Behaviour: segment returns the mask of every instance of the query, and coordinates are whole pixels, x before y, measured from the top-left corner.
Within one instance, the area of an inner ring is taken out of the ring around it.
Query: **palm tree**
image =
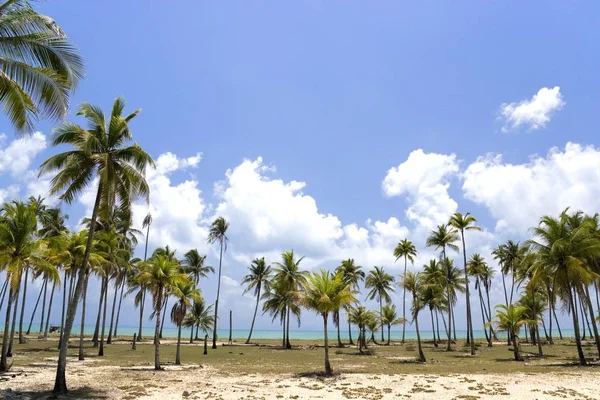
[[[482,285],[484,285],[488,294],[488,305],[489,303],[489,296],[488,287],[491,282],[491,278],[490,274],[494,275],[481,255],[475,252],[470,258],[467,265],[468,275],[475,277],[475,287],[478,291],[481,312],[482,314],[482,321],[484,326],[489,326],[490,331],[489,334],[484,330],[488,343],[488,347],[492,347],[491,316],[491,310],[487,309],[481,288]]]
[[[409,272],[401,282],[401,286],[411,293],[412,297],[412,303],[411,312],[417,335],[419,358],[420,362],[426,362],[426,359],[422,349],[418,320],[419,311],[423,308],[424,304],[422,300],[423,284],[422,274],[418,272]]]
[[[202,330],[206,334],[211,330],[214,323],[214,317],[211,315],[212,311],[212,306],[206,306],[203,298],[199,298],[201,299],[195,300],[190,310],[184,319],[183,324],[186,327],[190,327],[191,329],[190,343],[193,343],[194,338],[193,336],[195,327],[196,330],[196,339],[198,339],[198,330]]]
[[[226,234],[230,224],[222,217],[218,217],[212,222],[209,232],[208,241],[211,245],[218,241],[220,246],[219,268],[217,288],[217,295],[215,303],[215,308],[212,344],[212,348],[216,349],[218,313],[218,306],[220,293],[223,253],[227,248],[227,244],[229,240]]]
[[[206,255],[201,256],[197,249],[193,249],[184,254],[184,258],[182,261],[182,266],[185,272],[190,275],[191,278],[197,287],[198,286],[201,278],[206,278],[210,272],[214,274],[215,271],[213,267],[205,265]]]
[[[297,312],[298,321],[299,321],[300,309],[296,303],[296,296],[292,295],[303,287],[306,282],[306,278],[307,272],[299,270],[299,266],[304,257],[296,258],[293,250],[282,253],[282,261],[273,263],[277,266],[274,271],[275,275],[274,280],[278,282],[278,290],[283,291],[283,295],[286,300],[285,309],[286,332],[285,343],[285,347],[292,348],[289,339],[290,313]]]
[[[183,280],[173,286],[173,294],[177,301],[171,311],[171,319],[176,325],[178,329],[176,356],[175,365],[181,365],[180,356],[181,331],[184,320],[187,314],[187,310],[192,304],[192,302],[203,302],[200,290],[196,288],[194,282],[188,279],[189,280]]]
[[[383,267],[379,267],[375,266],[373,270],[370,271],[365,280],[365,287],[371,289],[367,294],[367,298],[371,300],[376,299],[379,303],[379,312],[382,313],[383,301],[385,300],[386,304],[392,301],[389,292],[393,291],[393,284],[395,280],[393,276],[385,272]],[[384,340],[384,335],[382,329],[382,343]],[[383,325],[383,319],[379,320]]]
[[[271,273],[271,266],[266,264],[264,257],[260,258],[253,260],[250,267],[249,266],[250,273],[245,276],[242,281],[242,284],[247,285],[244,294],[253,289],[256,299],[256,304],[249,335],[245,343],[249,344],[250,342],[254,326],[260,299],[262,286],[268,284]]]
[[[139,300],[136,295],[136,301],[139,305],[140,312],[138,333],[137,336],[137,340],[139,341],[143,340],[143,326],[142,328],[144,309],[145,304],[146,288],[141,284],[139,294]],[[144,257],[143,261],[146,262],[147,258],[149,235],[149,230],[151,225],[153,221],[151,213],[148,213],[144,218],[142,224],[142,229],[146,227],[145,244],[144,253]]]
[[[565,209],[558,218],[547,216],[541,217],[539,225],[532,230],[535,238],[526,243],[536,254],[536,260],[531,268],[536,269],[546,268],[550,270],[555,282],[555,289],[569,307],[572,315],[575,338],[580,364],[585,365],[586,361],[581,342],[578,313],[576,301],[577,287],[583,282],[588,282],[597,275],[590,268],[588,260],[600,258],[600,241],[594,233],[594,224],[589,221],[585,221],[575,226],[571,225],[570,216]]]
[[[50,195],[60,194],[59,199],[70,204],[98,177],[98,182],[86,247],[81,267],[79,271],[73,295],[69,302],[63,336],[60,349],[55,386],[53,390],[54,394],[63,394],[67,392],[65,373],[68,342],[84,283],[86,269],[90,253],[98,216],[105,217],[118,205],[128,205],[133,201],[140,198],[149,201],[149,189],[144,176],[147,165],[154,165],[150,156],[137,144],[128,145],[132,138],[128,123],[140,112],[138,110],[126,116],[122,116],[125,103],[123,99],[118,98],[114,102],[109,121],[106,121],[103,112],[97,107],[85,103],[80,106],[78,113],[89,121],[89,129],[85,129],[73,123],[65,122],[54,131],[52,143],[54,147],[65,144],[71,145],[75,149],[49,157],[40,167],[40,175],[57,171],[56,176],[51,180]]]
[[[507,306],[502,304],[496,305],[496,322],[497,330],[509,332],[513,343],[513,349],[515,361],[521,361],[523,360],[520,354],[519,347],[519,334],[523,326],[527,324],[536,323],[526,318],[527,309],[525,307],[513,305]]]
[[[388,304],[383,306],[382,311],[382,315],[381,315],[383,323],[387,326],[388,332],[387,345],[391,345],[391,328],[393,325],[402,324],[404,325],[406,321],[403,317],[398,317],[396,312],[396,308],[394,304]]]
[[[438,347],[435,333],[436,333],[434,318],[434,309],[437,316],[437,311],[442,309],[446,301],[444,297],[444,290],[443,286],[444,278],[443,272],[437,260],[433,259],[428,264],[424,265],[424,270],[422,276],[423,291],[422,296],[422,302],[429,307],[430,311],[434,346]]]
[[[300,295],[300,301],[303,306],[307,308],[315,311],[322,316],[324,329],[325,375],[332,375],[333,371],[330,364],[329,355],[329,351],[328,332],[327,325],[329,313],[334,312],[342,307],[350,304],[356,300],[348,284],[344,282],[342,272],[332,276],[328,271],[322,270],[308,276],[307,281]]]
[[[362,266],[356,265],[353,259],[348,259],[342,261],[340,266],[337,267],[335,271],[337,273],[342,272],[344,281],[348,284],[353,291],[358,291],[359,283],[365,279],[365,274],[362,270]],[[339,311],[334,314],[334,318],[338,320],[337,327],[338,325],[338,346],[340,346],[341,342],[339,331]],[[348,325],[349,341],[350,345],[354,345],[352,338],[351,325],[348,319]],[[347,315],[349,310],[347,305],[345,308]]]
[[[160,332],[161,312],[164,305],[163,300],[166,291],[172,289],[188,280],[187,275],[180,271],[179,263],[175,260],[171,259],[164,255],[158,255],[155,257],[151,258],[149,262],[145,263],[144,267],[139,274],[138,279],[145,284],[146,287],[150,289],[153,295],[153,305],[156,318],[156,322],[154,339],[155,351],[155,370],[160,370],[160,342],[159,338]]]
[[[413,243],[406,239],[401,240],[394,250],[394,256],[396,257],[396,261],[401,258],[404,258],[404,270],[402,278],[403,280],[406,275],[407,269],[407,261],[410,260],[411,264],[414,264],[414,258],[417,254],[417,250]],[[402,317],[405,321],[406,317],[406,291],[404,288],[403,293],[403,313]],[[405,341],[405,324],[403,324],[402,333],[402,343],[406,342]]]
[[[543,295],[539,292],[539,288],[535,281],[531,281],[527,286],[523,296],[518,300],[518,305],[525,307],[526,311],[525,315],[527,319],[533,321],[533,324],[529,325],[531,339],[533,344],[538,346],[538,355],[543,357],[543,353],[539,331],[539,321],[543,320],[543,314],[546,309],[546,301]]]
[[[467,320],[468,338],[470,343],[471,351],[471,355],[475,355],[475,346],[473,334],[473,329],[471,309],[470,298],[468,273],[467,272],[467,260],[465,239],[464,235],[466,231],[481,231],[481,228],[475,225],[476,220],[470,213],[462,214],[460,212],[456,212],[450,219],[449,224],[453,228],[453,232],[458,233],[460,232],[462,242],[464,265],[464,273],[466,282],[465,287],[466,300]]]
[[[366,341],[366,327],[373,321],[377,322],[377,318],[373,311],[367,309],[363,306],[358,306],[354,307],[349,307],[348,318],[350,322],[358,326],[359,330],[359,336],[358,340],[359,352],[363,355],[363,350],[367,348]]]
[[[5,266],[6,277],[9,282],[7,306],[0,362],[0,372],[8,371],[10,367],[7,359],[14,335],[19,294],[23,273],[33,268],[47,275],[53,280],[59,280],[58,270],[46,261],[44,251],[45,243],[37,237],[37,226],[38,222],[35,211],[30,205],[20,202],[14,202],[9,204],[5,204],[0,213],[0,264]],[[11,312],[12,310],[12,328],[10,328]]]
[[[69,97],[83,76],[83,61],[76,49],[59,26],[50,17],[37,13],[26,0],[3,0],[0,5],[0,39],[5,44],[0,51],[0,76],[0,101],[12,124],[19,133],[30,132],[34,130],[34,122],[40,118],[61,119],[65,117],[68,111]]]
[[[289,290],[286,282],[280,279],[274,279],[267,286],[262,298],[264,300],[262,310],[263,308],[263,314],[267,312],[271,315],[273,321],[279,317],[282,327],[282,348],[288,348],[288,343],[286,333],[286,315],[288,309],[299,318],[300,312],[299,308],[294,300],[293,292]]]

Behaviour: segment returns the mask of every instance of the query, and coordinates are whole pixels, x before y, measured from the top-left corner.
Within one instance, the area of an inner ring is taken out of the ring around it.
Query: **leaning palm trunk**
[[[323,313],[324,331],[324,343],[325,365],[325,374],[328,375],[332,375],[333,371],[330,364],[329,355],[329,349],[328,334],[327,325],[328,315],[327,313]]]
[[[155,370],[161,370],[160,361],[160,331],[161,315],[161,311],[163,292],[162,294],[163,289],[159,286],[157,289],[157,296],[155,300],[156,314],[156,320],[154,340],[155,354]]]
[[[334,313],[334,321],[336,325],[337,329],[337,335],[338,347],[340,348],[344,347],[344,346],[341,340],[340,325],[340,315],[339,310]]]
[[[113,301],[112,306],[110,322],[109,328],[109,332],[106,344],[111,344],[112,342],[112,334],[113,330],[115,313],[117,300],[117,296],[119,291],[119,282],[117,278],[115,279],[114,292]]]
[[[125,287],[125,283],[124,281],[121,285],[121,292],[119,298],[119,305],[118,305],[116,318],[113,336],[116,338],[118,329],[120,314],[123,297],[124,287]]]
[[[3,284],[0,296],[0,310],[1,310],[4,303],[4,301],[6,294],[8,291],[8,285],[9,281],[8,276],[7,278],[4,284]]]
[[[88,286],[89,274],[85,279],[84,287],[82,297],[82,308],[81,323],[80,330],[79,351],[78,358],[81,362],[85,359],[84,352],[84,332],[85,320],[86,302],[87,288]]]
[[[105,297],[103,307],[103,313],[102,320],[100,345],[99,350],[98,356],[104,356],[104,339],[105,331],[106,319],[107,307],[108,291],[109,279],[110,278],[106,277],[105,282]]]
[[[490,337],[496,339],[496,335],[492,327],[491,307],[488,284],[486,284],[485,287],[487,301],[488,315],[489,333]],[[492,343],[491,339],[487,347],[492,347]]]
[[[592,322],[593,331],[596,347],[599,355],[600,357],[600,338],[598,332],[597,324],[593,321],[597,321],[596,320],[591,300],[589,291],[589,287],[587,285],[583,285],[585,286],[585,298],[586,302],[587,302],[590,319]]]
[[[579,361],[581,365],[587,365],[586,361],[582,346],[581,341],[579,326],[579,322],[577,312],[577,306],[575,302],[574,291],[575,293],[575,289],[568,288],[569,299],[569,303],[571,307],[571,312],[573,320],[574,330],[576,345],[578,353]],[[570,282],[568,275],[567,271],[567,281]]]
[[[431,306],[430,308],[431,320],[433,337],[433,341],[434,347],[438,348],[438,344],[436,340],[435,328],[433,312],[433,308]]]
[[[64,394],[67,392],[66,377],[66,363],[67,359],[68,343],[75,317],[79,301],[83,288],[85,280],[85,274],[91,250],[100,201],[100,195],[102,192],[102,184],[100,181],[94,204],[88,237],[81,267],[77,273],[78,277],[74,292],[73,298],[69,302],[62,340],[60,344],[60,348],[55,383],[53,391],[54,394]]]
[[[27,331],[26,330],[26,335],[29,335],[31,331],[32,324],[40,301],[42,296],[45,282],[44,281],[41,288],[31,316]],[[43,321],[43,316],[42,319]]]
[[[56,286],[56,282],[53,282],[53,284],[50,295],[48,311],[46,318],[44,333],[43,338],[45,340],[47,340],[49,329],[49,324],[51,313],[54,295]]]
[[[452,340],[451,336],[452,326],[451,327],[452,319],[452,312],[451,297],[450,293],[449,286],[446,287],[448,303],[448,323],[447,336],[448,338],[446,347],[446,351],[450,351],[452,350],[451,346]]]
[[[18,302],[20,291],[21,290],[17,289],[13,306],[13,310],[12,323],[8,348],[8,356],[12,358],[12,353],[15,334],[16,322],[17,316]]]
[[[163,330],[165,319],[167,312],[163,313],[162,321],[160,327],[159,338],[162,339],[163,337]],[[162,307],[163,310],[167,310],[168,298],[168,296],[164,296],[166,297],[164,303]]]
[[[422,362],[426,362],[426,360],[425,356],[423,352],[420,335],[420,332],[418,322],[418,311],[414,316],[415,325],[417,337],[418,344],[419,360]]]
[[[25,273],[25,277],[23,285],[23,295],[22,299],[21,312],[19,320],[19,343],[21,344],[26,343],[26,340],[23,334],[23,323],[25,311],[25,306],[27,293],[28,279],[29,268],[27,268]]]
[[[63,333],[65,325],[66,311],[67,297],[67,273],[66,269],[64,274],[63,289],[62,304],[60,333],[58,346],[59,350],[62,342],[63,334]]]
[[[44,289],[43,300],[42,304],[41,317],[38,338],[40,337],[43,331],[44,320],[45,316],[46,301],[47,295],[47,284],[48,282],[46,277],[43,285]]]
[[[212,349],[216,349],[217,347],[216,343],[217,339],[217,334],[218,312],[218,308],[220,292],[221,281],[222,265],[223,247],[224,243],[223,242],[223,238],[221,238],[220,243],[220,247],[219,270],[217,288],[217,295],[215,304],[214,323],[213,328]]]
[[[97,317],[96,321],[95,328],[92,340],[93,342],[93,347],[98,347],[99,343],[99,333],[101,320],[102,308],[104,301],[105,303],[106,297],[104,287],[104,278],[103,276],[102,281],[100,295],[100,299],[98,309]]]
[[[520,354],[519,345],[519,339],[517,335],[516,334],[512,334],[513,349],[515,361],[523,361],[523,360]]]
[[[0,362],[0,372],[5,372],[9,369],[7,357],[8,349],[9,335],[5,333],[9,332],[11,317],[10,319],[11,314],[14,296],[11,292],[10,285],[9,288],[9,292],[8,297],[4,328],[3,330],[4,334],[3,334],[1,355]],[[7,275],[7,282],[9,278]]]

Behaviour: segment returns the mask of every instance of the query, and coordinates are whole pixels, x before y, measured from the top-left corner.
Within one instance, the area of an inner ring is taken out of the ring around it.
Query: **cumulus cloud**
[[[565,102],[561,93],[559,85],[552,88],[543,87],[530,99],[523,100],[519,102],[505,103],[501,105],[499,118],[504,121],[503,132],[507,132],[517,129],[522,126],[526,126],[531,130],[535,130],[545,127],[550,120],[553,113],[563,108]]]
[[[46,138],[41,132],[36,132],[29,136],[26,136],[13,140],[4,148],[8,136],[0,133],[0,146],[4,147],[0,151],[0,173],[10,172],[15,178],[27,171],[35,157],[43,150],[47,147]]]
[[[459,171],[459,166],[455,153],[450,155],[431,153],[425,153],[421,148],[410,153],[406,161],[388,170],[382,184],[382,189],[387,196],[406,196],[410,204],[406,211],[406,215],[410,221],[427,230],[432,229],[438,224],[445,222],[457,210],[458,204],[447,194],[451,178],[457,175]]]
[[[479,158],[466,169],[463,175],[464,180],[462,188],[466,198],[486,206],[497,221],[496,229],[514,233],[525,234],[528,228],[535,225],[542,214],[556,214],[568,206],[590,212],[596,212],[600,207],[600,148],[568,142],[564,149],[552,148],[545,157],[533,156],[528,162],[521,164],[504,163],[501,155],[490,154]]]

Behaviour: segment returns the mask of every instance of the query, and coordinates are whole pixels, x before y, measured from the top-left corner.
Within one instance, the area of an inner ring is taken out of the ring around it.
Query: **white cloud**
[[[41,132],[36,132],[31,135],[12,140],[8,146],[0,150],[0,173],[9,171],[15,178],[27,171],[35,157],[43,150],[47,147],[46,138]],[[5,134],[0,134],[0,144],[4,144],[7,138]]]
[[[450,155],[431,153],[426,153],[419,149],[410,153],[406,161],[389,169],[382,183],[383,192],[388,196],[407,196],[410,204],[405,214],[412,222],[425,229],[432,229],[437,225],[446,221],[457,210],[458,204],[448,195],[448,189],[450,185],[450,179],[458,173],[459,167],[455,153]]]
[[[521,102],[505,103],[500,106],[500,118],[504,120],[503,132],[507,132],[518,128],[523,125],[528,126],[530,130],[535,130],[544,127],[550,120],[553,113],[561,109],[565,104],[558,85],[552,88],[543,87],[529,100],[522,100]]]
[[[504,163],[501,155],[489,155],[479,158],[467,168],[463,175],[464,180],[463,187],[465,197],[475,202],[486,206],[497,221],[496,228],[504,231],[525,234],[527,229],[537,224],[539,217],[544,214],[556,214],[568,206],[590,212],[597,212],[600,207],[600,149],[590,146],[585,146],[568,142],[564,149],[552,148],[545,157],[533,156],[527,163],[519,164]]]

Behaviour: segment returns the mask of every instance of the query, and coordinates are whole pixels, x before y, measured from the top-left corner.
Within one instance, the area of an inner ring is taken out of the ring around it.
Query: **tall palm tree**
[[[294,301],[294,292],[289,290],[286,282],[280,279],[273,279],[265,289],[266,289],[262,297],[264,301],[263,304],[263,314],[268,312],[271,316],[273,321],[279,317],[282,327],[282,348],[287,348],[289,341],[287,340],[286,331],[287,311],[289,310],[299,318],[300,312],[297,302]]]
[[[67,115],[70,95],[83,76],[83,62],[75,47],[54,20],[35,11],[27,0],[5,0],[0,3],[0,40],[6,44],[0,48],[0,102],[14,128],[20,133],[33,131],[35,121],[41,118],[62,119]]]
[[[191,278],[197,287],[198,286],[201,278],[206,278],[210,272],[214,274],[215,271],[213,267],[205,265],[206,255],[202,256],[197,249],[193,249],[184,254],[184,258],[182,261],[182,266],[185,272],[190,275]]]
[[[519,334],[523,326],[527,324],[534,323],[534,322],[526,318],[527,309],[525,307],[513,305],[507,306],[502,304],[496,305],[496,311],[495,322],[498,329],[496,330],[510,332],[511,339],[512,337],[514,357],[515,361],[521,361],[523,360],[520,354],[519,343]]]
[[[220,246],[219,267],[217,287],[217,295],[215,303],[215,308],[212,344],[212,348],[216,349],[218,314],[218,308],[220,292],[222,268],[222,264],[223,252],[227,250],[227,245],[229,240],[226,234],[230,224],[222,217],[218,217],[212,223],[209,231],[208,242],[211,244],[218,242]]]
[[[489,333],[484,329],[485,334],[488,342],[488,347],[492,347],[491,317],[491,310],[488,309],[481,289],[484,286],[488,295],[488,304],[489,302],[489,298],[488,285],[491,281],[490,272],[488,265],[480,254],[474,253],[470,258],[467,264],[467,270],[469,275],[475,277],[475,288],[478,292],[480,307],[482,315],[482,320],[484,327],[489,326]]]
[[[68,342],[84,283],[86,269],[90,253],[98,216],[105,217],[118,205],[128,205],[136,199],[149,200],[149,188],[144,176],[147,165],[154,165],[151,157],[137,144],[128,144],[133,139],[128,124],[139,112],[139,110],[125,116],[122,115],[125,105],[124,99],[118,98],[114,103],[108,122],[100,108],[84,103],[79,108],[78,114],[88,119],[89,127],[85,129],[73,123],[67,122],[58,127],[53,135],[52,144],[56,146],[67,144],[75,149],[52,156],[40,166],[40,175],[59,171],[51,181],[50,195],[60,194],[59,199],[71,204],[97,178],[97,187],[86,248],[75,286],[74,293],[69,302],[59,356],[55,385],[53,390],[54,394],[63,394],[67,392],[65,372]]]
[[[286,332],[285,343],[285,347],[290,348],[289,334],[291,314],[293,311],[298,318],[299,322],[300,309],[297,305],[296,298],[293,293],[297,292],[303,287],[306,282],[307,271],[300,270],[299,266],[304,257],[296,258],[293,250],[282,253],[282,261],[274,263],[276,267],[274,271],[275,273],[274,279],[279,284],[277,288],[284,292],[284,298],[286,299],[285,310]]]
[[[534,239],[528,241],[527,245],[536,253],[536,260],[533,265],[532,269],[549,268],[554,277],[555,289],[563,299],[570,309],[573,322],[576,345],[580,364],[585,366],[586,362],[581,341],[578,313],[576,301],[577,287],[583,282],[589,281],[597,274],[591,269],[587,260],[600,257],[600,241],[594,233],[594,226],[589,220],[575,226],[571,224],[568,210],[564,210],[557,218],[542,216],[538,226],[533,229]]]
[[[418,322],[418,317],[419,311],[423,308],[424,304],[422,300],[423,291],[424,287],[421,273],[417,272],[409,272],[401,282],[401,286],[411,293],[412,297],[412,303],[411,312],[416,331],[418,344],[419,360],[426,363],[426,359],[422,347]]]
[[[178,329],[176,356],[175,365],[181,365],[180,356],[181,332],[182,326],[188,311],[193,302],[203,302],[200,290],[196,288],[194,282],[188,279],[189,280],[183,280],[173,286],[173,295],[177,300],[171,311],[171,319],[176,325]]]
[[[258,308],[261,294],[261,290],[263,286],[268,284],[271,274],[271,266],[266,264],[264,257],[253,260],[249,268],[250,273],[245,276],[242,281],[242,284],[247,285],[244,294],[253,289],[256,300],[256,304],[250,330],[249,335],[245,343],[249,344],[250,342],[254,326]]]
[[[58,272],[56,268],[47,262],[44,252],[45,245],[44,241],[39,239],[37,235],[38,220],[35,211],[30,205],[20,202],[14,202],[9,204],[5,204],[0,213],[0,265],[4,265],[7,279],[9,281],[7,306],[0,362],[0,373],[8,370],[10,366],[7,359],[9,352],[9,347],[13,341],[16,319],[16,313],[19,297],[19,291],[22,279],[23,273],[32,267],[47,274],[53,280],[59,280]],[[10,328],[11,316],[12,310],[12,328]]]
[[[476,354],[473,333],[473,328],[469,287],[469,280],[467,270],[467,259],[465,239],[465,231],[481,231],[481,228],[475,224],[476,220],[470,213],[462,214],[460,212],[456,212],[450,219],[449,224],[455,233],[460,233],[462,245],[464,264],[465,288],[466,302],[467,320],[468,336],[470,340],[471,356]]]
[[[143,317],[145,304],[146,288],[142,285],[140,285],[139,292],[140,296],[138,300],[140,312],[138,333],[137,336],[137,340],[139,341],[143,340],[143,326],[142,328],[143,321]],[[144,256],[143,262],[147,261],[148,244],[150,227],[153,221],[151,213],[148,213],[144,218],[142,224],[142,228],[146,229],[145,241]]]
[[[350,304],[356,300],[348,284],[344,282],[342,272],[332,276],[328,271],[320,270],[309,275],[301,293],[300,291],[300,300],[302,305],[307,308],[315,311],[323,317],[324,334],[325,374],[330,375],[334,372],[330,365],[329,354],[328,330],[327,327],[329,313],[334,312],[342,307]]]
[[[212,328],[214,321],[214,317],[211,315],[212,311],[212,306],[206,306],[204,299],[202,298],[194,301],[193,305],[184,319],[183,324],[186,327],[190,327],[191,330],[190,343],[193,343],[194,337],[194,327],[196,330],[196,339],[198,339],[198,330],[202,330],[203,334],[207,334]]]
[[[403,280],[406,275],[407,269],[407,261],[410,260],[411,264],[414,264],[414,259],[417,255],[417,250],[413,243],[406,239],[401,240],[394,250],[394,256],[396,257],[396,261],[401,258],[404,258],[404,270],[402,278]],[[403,311],[402,318],[406,320],[406,291],[407,290],[403,289],[403,300],[402,307]],[[402,343],[406,342],[405,341],[405,324],[403,324],[402,333]]]
[[[160,370],[160,341],[159,337],[160,333],[161,312],[164,305],[163,298],[167,290],[171,290],[180,284],[185,283],[188,279],[186,274],[181,272],[179,264],[176,260],[170,259],[164,255],[157,255],[144,265],[144,267],[140,273],[138,279],[144,283],[151,291],[153,295],[153,305],[156,318],[156,322],[154,339],[155,353],[155,370]]]
[[[348,318],[350,322],[358,326],[359,330],[359,334],[358,343],[359,351],[362,355],[365,348],[367,348],[366,343],[366,327],[373,321],[377,322],[377,317],[373,311],[367,309],[363,306],[359,306],[353,307],[348,307]]]
[[[428,264],[424,265],[424,269],[422,275],[421,274],[423,287],[422,299],[423,303],[429,307],[430,311],[434,346],[438,348],[438,345],[435,334],[436,330],[434,319],[434,309],[436,313],[443,308],[446,301],[443,288],[444,276],[441,265],[436,259],[432,259]]]
[[[393,276],[385,272],[384,268],[375,266],[374,269],[370,271],[365,280],[365,286],[367,289],[371,289],[367,294],[367,298],[371,300],[376,299],[379,303],[379,312],[381,316],[383,306],[383,302],[385,299],[386,304],[392,301],[389,293],[393,291],[393,285],[395,280]],[[383,343],[384,339],[383,329],[381,333],[382,334],[381,339]],[[383,319],[379,320],[383,325]]]
[[[340,266],[337,267],[335,271],[337,273],[342,272],[344,281],[348,284],[353,291],[357,292],[359,288],[359,283],[365,279],[365,274],[361,266],[355,264],[354,259],[348,259],[342,261]],[[348,325],[349,341],[350,345],[353,345],[352,335],[351,328],[351,324],[348,319]],[[334,317],[338,319],[338,345],[342,344],[339,332],[339,310]],[[345,306],[346,313],[347,315],[349,310],[349,306]]]
[[[396,310],[395,304],[388,304],[383,306],[382,311],[382,318],[384,325],[386,325],[388,329],[387,345],[391,345],[391,328],[393,325],[402,324],[404,325],[406,321],[403,317],[398,317]]]

